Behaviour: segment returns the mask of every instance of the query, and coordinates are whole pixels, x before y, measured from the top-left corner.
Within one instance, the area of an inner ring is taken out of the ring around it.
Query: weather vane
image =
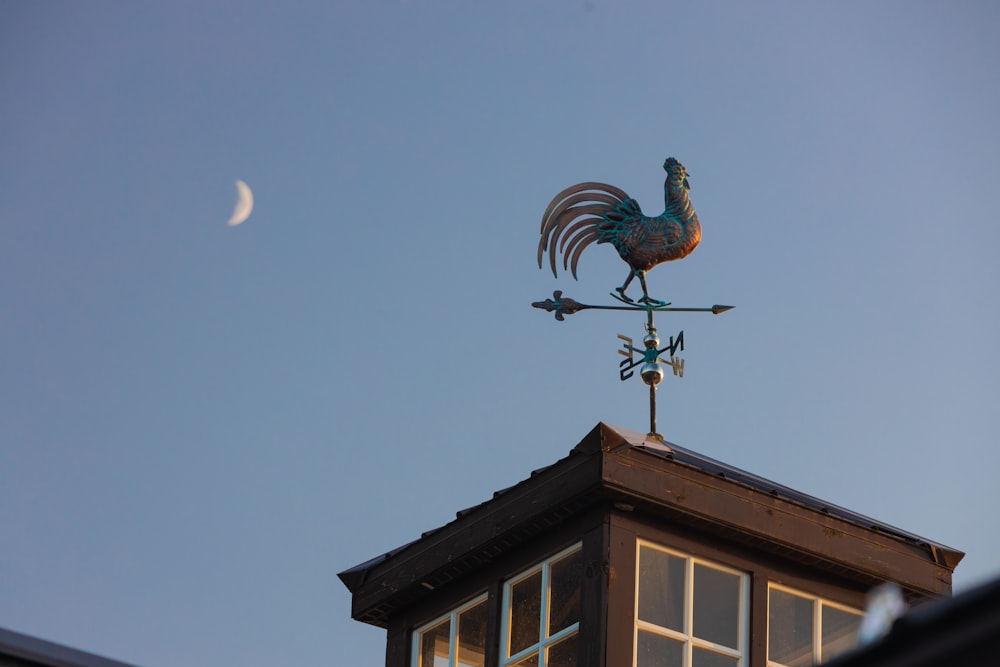
[[[665,211],[654,218],[643,214],[638,203],[618,187],[598,182],[583,182],[567,188],[554,197],[543,215],[538,250],[539,269],[543,267],[543,255],[548,250],[552,274],[557,277],[556,252],[563,254],[563,270],[570,270],[575,280],[581,251],[594,242],[611,244],[630,268],[625,283],[610,294],[622,305],[588,305],[566,297],[558,290],[553,293],[553,298],[533,303],[534,307],[554,313],[557,320],[585,309],[642,311],[647,315],[642,348],[635,347],[630,337],[617,335],[624,342],[618,353],[626,358],[619,363],[620,380],[631,378],[636,367],[640,367],[640,377],[650,388],[650,435],[662,439],[656,428],[656,388],[665,376],[664,366],[670,367],[676,376],[683,377],[684,361],[674,354],[684,350],[683,331],[669,339],[669,344],[661,348],[653,317],[654,312],[710,312],[717,315],[733,307],[717,305],[705,308],[684,308],[650,297],[646,282],[646,273],[656,265],[686,257],[697,247],[701,239],[701,227],[689,196],[688,173],[682,164],[672,157],[665,161]],[[637,300],[631,299],[626,292],[635,277],[639,279],[643,295]],[[669,354],[670,362],[660,362],[660,356]]]

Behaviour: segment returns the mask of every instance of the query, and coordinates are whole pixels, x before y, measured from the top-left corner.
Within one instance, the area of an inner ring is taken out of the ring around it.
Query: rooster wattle
[[[615,289],[624,301],[632,302],[625,293],[633,278],[639,277],[643,293],[639,301],[647,304],[657,302],[649,297],[645,281],[645,272],[661,263],[680,259],[691,253],[701,241],[701,227],[689,197],[689,184],[685,167],[673,158],[668,158],[662,166],[667,173],[665,184],[665,211],[654,218],[643,214],[638,203],[618,187],[598,182],[585,182],[566,188],[553,199],[543,215],[538,250],[538,264],[542,267],[543,254],[548,250],[552,272],[556,275],[556,251],[563,253],[563,266],[576,278],[577,264],[582,251],[593,242],[612,244],[631,269],[623,285]]]

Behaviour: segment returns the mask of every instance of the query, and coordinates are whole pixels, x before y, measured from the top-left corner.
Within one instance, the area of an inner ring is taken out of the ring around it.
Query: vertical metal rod
[[[650,397],[650,436],[658,434],[656,422],[656,384],[654,383],[649,385]],[[651,334],[655,335],[656,330],[654,325],[653,314],[653,309],[647,310],[647,334]]]
[[[652,384],[649,389],[650,393],[650,435],[657,435],[656,414],[656,403],[655,399],[656,395],[656,385]]]

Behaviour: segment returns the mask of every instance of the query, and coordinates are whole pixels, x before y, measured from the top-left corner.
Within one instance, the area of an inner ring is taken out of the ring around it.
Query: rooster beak
[[[684,178],[683,181],[683,185],[686,189],[690,189],[689,183],[687,178]]]

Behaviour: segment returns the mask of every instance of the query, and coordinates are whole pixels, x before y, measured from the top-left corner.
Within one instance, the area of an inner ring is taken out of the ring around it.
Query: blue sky
[[[616,333],[642,337],[642,316],[588,312],[560,322],[528,305],[560,289],[580,301],[599,304],[624,277],[625,265],[605,246],[587,249],[577,281],[538,270],[534,260],[540,217],[553,194],[580,180],[606,181],[624,189],[654,215],[662,209],[663,158],[674,155],[686,165],[705,236],[695,254],[649,273],[650,292],[680,305],[734,304],[729,314],[658,317],[662,333],[685,330],[685,377],[667,379],[660,390],[660,431],[671,441],[969,553],[955,574],[957,591],[1000,573],[997,484],[1000,389],[996,188],[1000,178],[999,6],[989,2],[687,3],[589,2],[3,3],[0,15],[0,626],[149,667],[215,664],[382,664],[384,633],[349,619],[350,600],[335,573],[410,540],[561,457],[599,421],[645,431],[646,387],[617,379]],[[228,228],[238,178],[253,187],[256,207],[245,224]]]

